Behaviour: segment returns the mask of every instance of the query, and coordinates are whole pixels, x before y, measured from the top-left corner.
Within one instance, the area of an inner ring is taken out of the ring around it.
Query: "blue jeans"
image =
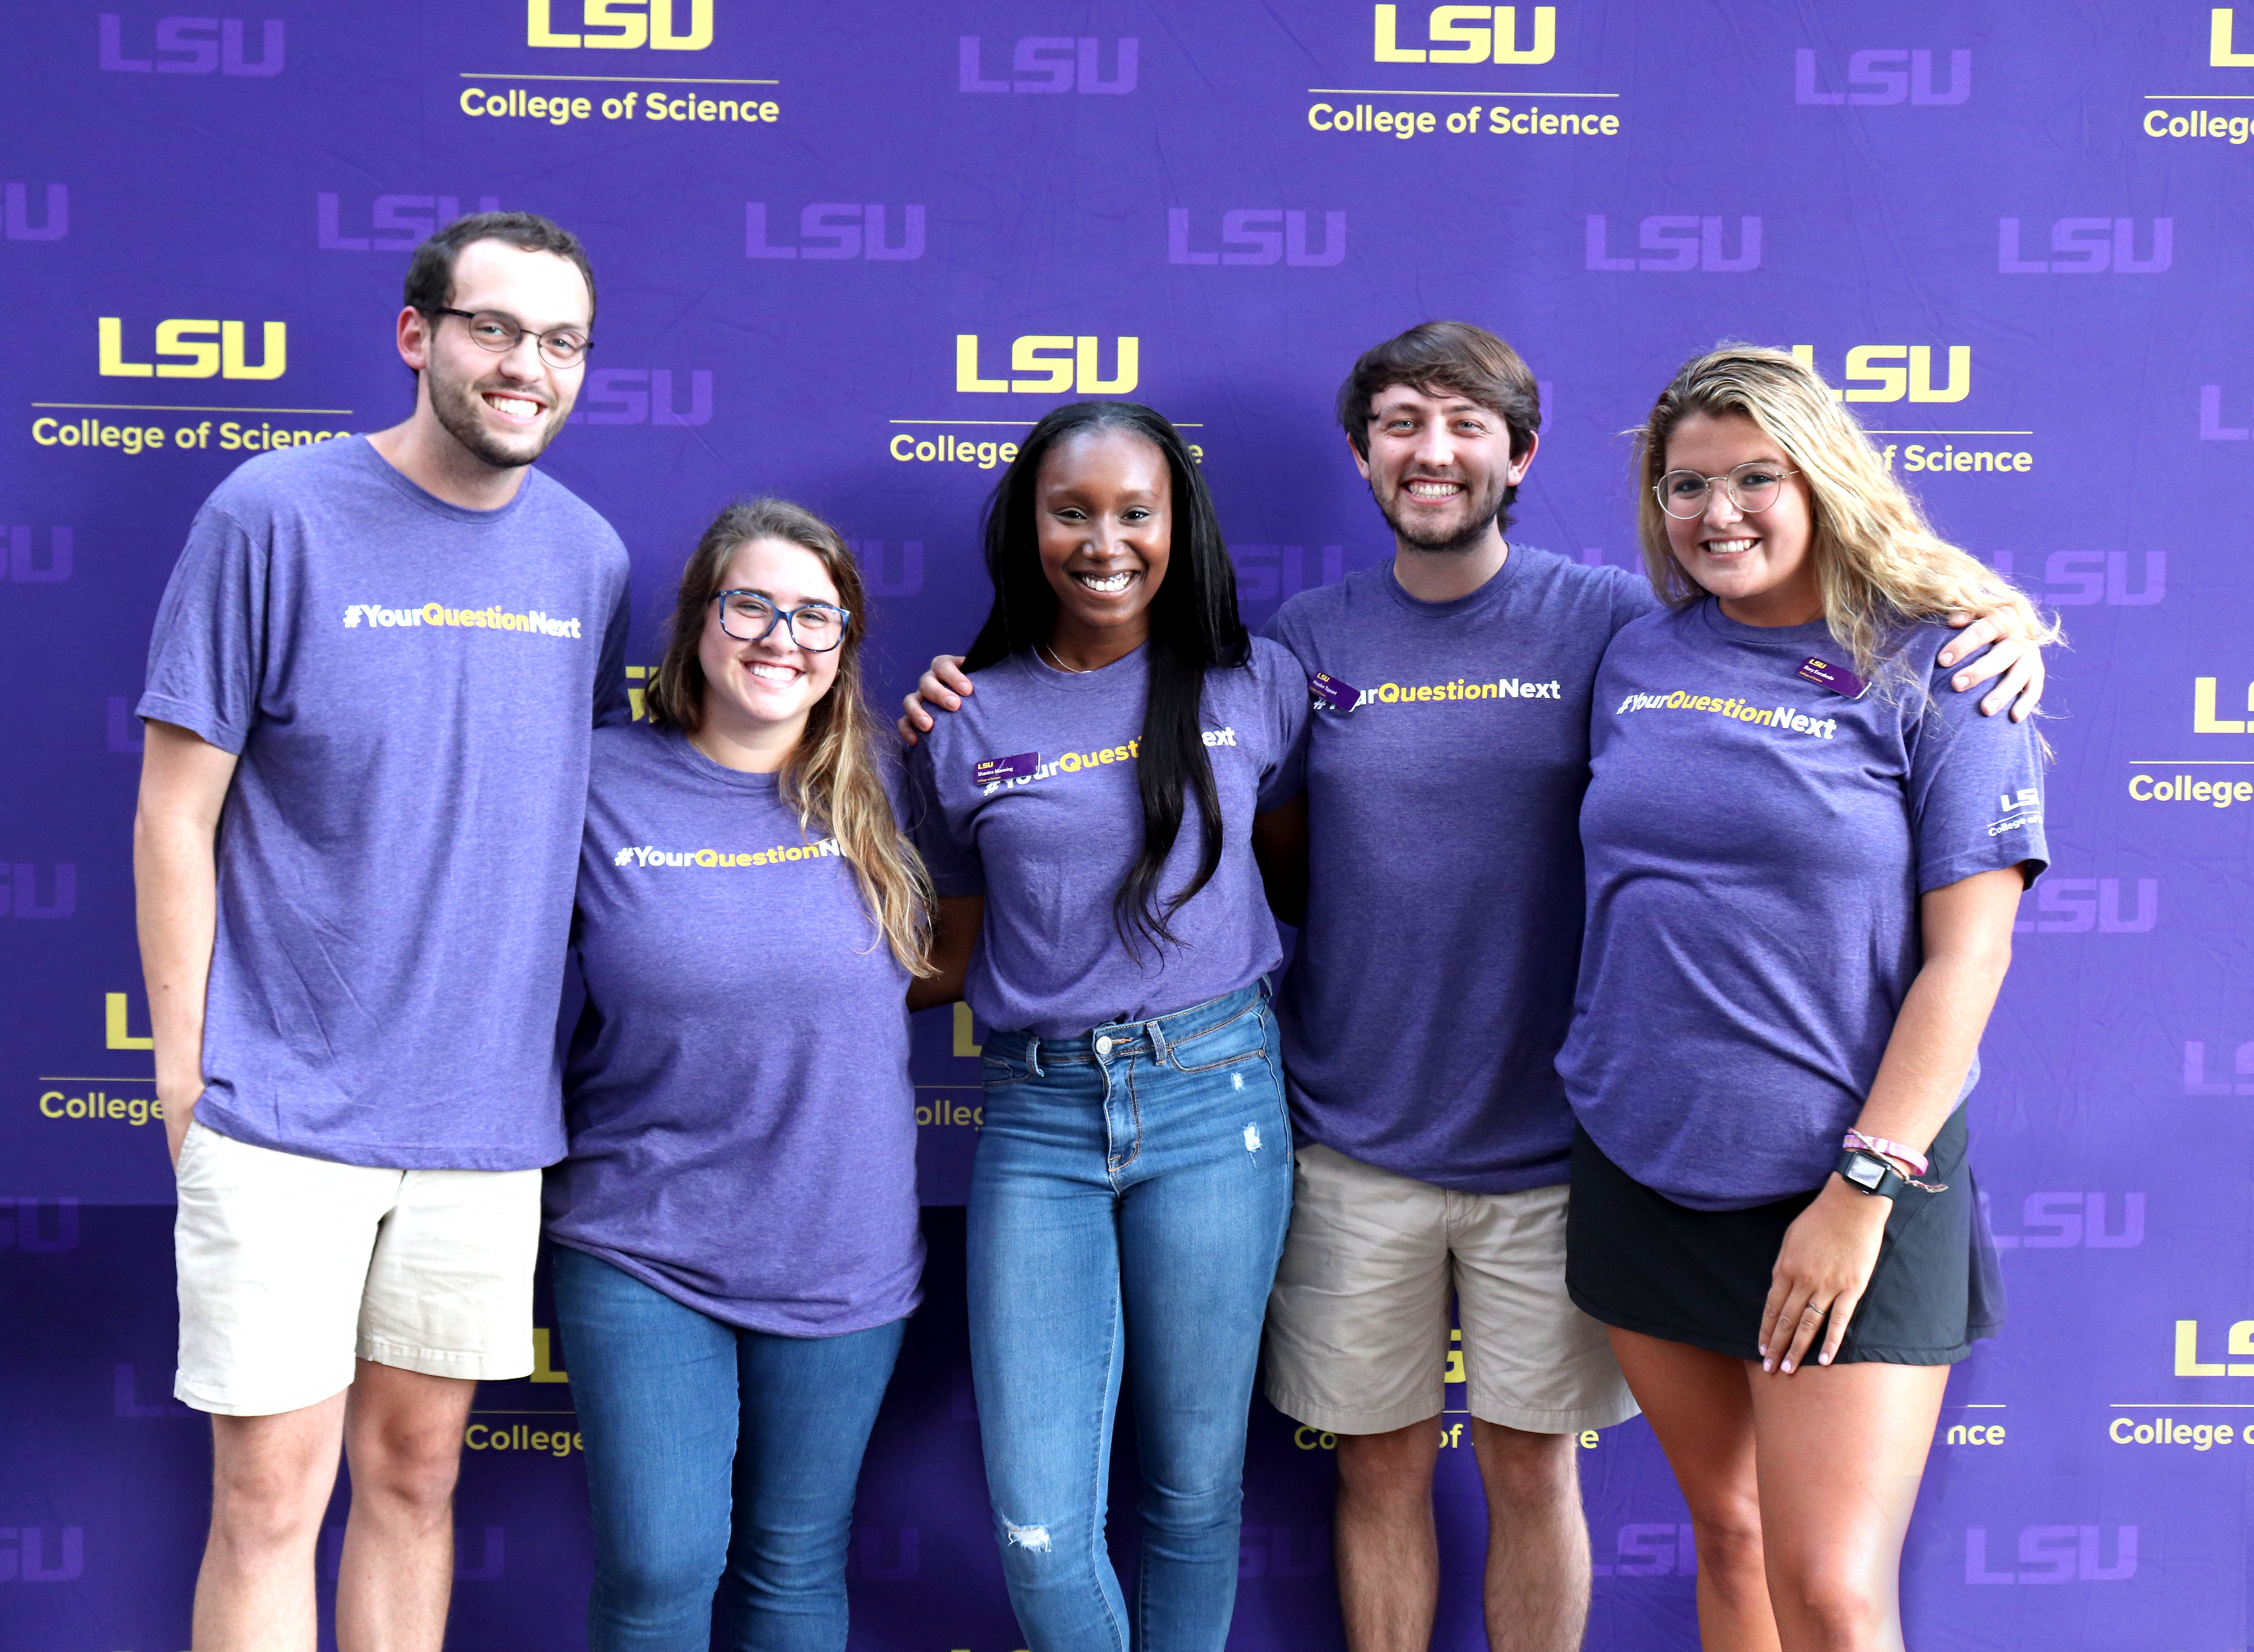
[[[997,1032],[984,1045],[985,1101],[968,1211],[968,1281],[972,1359],[987,1477],[1012,1602],[1032,1652],[1216,1652],[1227,1638],[1236,1586],[1243,1448],[1264,1310],[1287,1226],[1293,1178],[1290,1135],[1269,1007],[1257,985],[1164,1018],[1103,1026],[1066,1041]],[[1110,1443],[1124,1365],[1130,1373],[1143,1481],[1141,1567],[1132,1630],[1103,1537]]]
[[[904,1335],[905,1320],[830,1338],[792,1338],[738,1328],[692,1310],[599,1258],[559,1245],[552,1250],[555,1299],[584,1449],[592,1508],[595,1576],[587,1614],[590,1652],[708,1652],[714,1595],[724,1570],[736,1584],[728,1646],[735,1652],[843,1652],[847,1636],[846,1564],[853,1500],[863,1454]]]

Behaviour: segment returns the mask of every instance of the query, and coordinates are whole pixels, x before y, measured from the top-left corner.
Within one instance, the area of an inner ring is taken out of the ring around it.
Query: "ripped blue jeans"
[[[1222,1652],[1236,1595],[1243,1447],[1264,1315],[1288,1222],[1292,1181],[1291,1143],[1272,1018],[1259,984],[1148,1022],[1110,1023],[1070,1040],[996,1032],[984,1045],[985,1101],[968,1211],[969,1303],[973,1368],[987,1477],[1012,1602],[1031,1652]],[[1130,1390],[1141,1465],[1141,1561],[1132,1628],[1103,1535],[1111,1437],[1124,1370]]]

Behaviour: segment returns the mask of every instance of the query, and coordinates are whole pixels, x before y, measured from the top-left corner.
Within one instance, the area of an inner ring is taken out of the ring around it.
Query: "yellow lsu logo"
[[[2241,52],[2234,50],[2234,10],[2228,8],[2215,8],[2210,12],[2210,66],[2254,66],[2254,52]]]
[[[286,324],[279,321],[262,322],[262,360],[254,365],[247,357],[246,322],[175,318],[160,321],[155,332],[155,355],[186,358],[182,360],[152,362],[128,360],[124,357],[123,323],[121,318],[98,318],[99,373],[104,376],[270,380],[283,376],[287,363]]]
[[[1116,336],[1113,375],[1104,378],[1100,370],[1100,338],[1093,336],[1024,335],[1012,340],[1010,364],[1013,372],[1044,376],[1015,378],[982,376],[979,335],[961,333],[956,337],[956,388],[958,393],[1124,395],[1135,391],[1139,381],[1139,337]]]
[[[2254,1376],[2254,1320],[2237,1321],[2230,1326],[2222,1352],[2228,1357],[2208,1360],[2200,1358],[2201,1329],[2197,1320],[2179,1320],[2174,1322],[2174,1376],[2190,1377]]]
[[[582,0],[581,33],[557,33],[551,25],[551,0],[528,0],[527,44],[532,47],[698,51],[710,47],[713,38],[713,0],[686,0],[689,24],[685,32],[675,32],[676,0]]]
[[[1833,397],[1851,402],[1958,402],[1967,399],[1972,382],[1971,346],[1946,346],[1946,382],[1937,386],[1933,382],[1934,346],[1864,345],[1851,347],[1844,357],[1844,386],[1832,388]],[[1812,371],[1817,371],[1813,346],[1795,345],[1790,353]]]
[[[1428,46],[1404,48],[1397,44],[1396,5],[1376,5],[1374,60],[1381,63],[1497,64],[1537,65],[1550,62],[1555,56],[1556,7],[1533,7],[1530,42],[1519,45],[1515,6],[1444,5],[1432,8],[1427,20]]]

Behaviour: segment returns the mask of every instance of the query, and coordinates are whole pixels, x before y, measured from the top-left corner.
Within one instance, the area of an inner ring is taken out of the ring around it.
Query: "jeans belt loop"
[[[1151,1046],[1151,1059],[1154,1064],[1162,1065],[1168,1060],[1169,1047],[1164,1032],[1162,1021],[1153,1019],[1144,1023],[1144,1030]]]
[[[1039,1057],[1040,1040],[1037,1036],[1027,1034],[1026,1060],[1032,1075],[1038,1078],[1045,1075]]]

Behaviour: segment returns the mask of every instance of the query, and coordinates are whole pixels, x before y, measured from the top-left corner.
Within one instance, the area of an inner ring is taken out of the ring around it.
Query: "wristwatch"
[[[1843,1151],[1832,1168],[1845,1182],[1865,1194],[1893,1199],[1909,1183],[1884,1158],[1862,1150],[1850,1149]]]

